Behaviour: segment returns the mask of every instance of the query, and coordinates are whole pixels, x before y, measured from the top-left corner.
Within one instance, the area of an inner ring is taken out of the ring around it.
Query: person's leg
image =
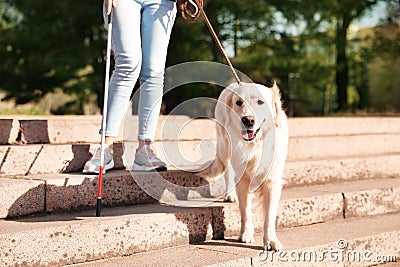
[[[119,0],[116,7],[113,8],[112,14],[113,18],[112,25],[112,45],[115,61],[115,67],[110,80],[109,87],[109,96],[107,106],[108,109],[105,133],[105,150],[104,171],[114,167],[112,143],[118,135],[119,129],[127,109],[132,91],[140,72],[142,55],[141,48],[140,24],[141,16],[141,4],[133,0]],[[99,173],[100,160],[101,152],[100,145],[96,145],[92,158],[84,164],[83,173]],[[107,21],[104,7],[104,13],[105,21]]]
[[[138,134],[139,144],[135,159],[134,170],[144,171],[157,170],[166,170],[165,163],[158,159],[150,148],[151,141],[154,141],[155,132],[157,127],[162,100],[164,81],[164,72],[168,46],[171,32],[176,16],[176,2],[168,0],[143,0],[142,21],[141,25],[142,39],[142,67],[140,75],[140,79],[141,85],[140,89],[139,112],[139,125]]]
[[[141,31],[140,27],[141,15],[141,4],[133,0],[119,0],[113,10],[113,18],[112,41],[115,62],[115,66],[110,80],[108,106],[108,110],[106,128],[106,144],[112,145],[115,137],[118,136],[120,126],[129,104],[131,94],[140,72],[142,60],[141,41]]]
[[[162,100],[164,81],[164,72],[168,46],[171,32],[174,22],[176,14],[176,2],[168,0],[143,0],[143,5],[141,29],[142,35],[142,67],[140,75],[140,79],[141,85],[140,90],[139,113],[139,121],[138,138],[140,141],[140,145],[144,145],[145,141],[150,142],[154,141],[155,133],[157,126]]]

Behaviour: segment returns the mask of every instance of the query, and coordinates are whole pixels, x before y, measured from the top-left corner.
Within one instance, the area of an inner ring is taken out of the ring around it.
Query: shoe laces
[[[99,160],[100,162],[101,156],[101,145],[98,145],[98,147],[97,145],[93,154],[93,160]],[[107,151],[108,147],[106,144],[104,148],[105,154]]]
[[[144,145],[142,149],[146,154],[149,159],[151,160],[156,159],[158,160],[158,157],[157,157],[155,152],[147,145]]]

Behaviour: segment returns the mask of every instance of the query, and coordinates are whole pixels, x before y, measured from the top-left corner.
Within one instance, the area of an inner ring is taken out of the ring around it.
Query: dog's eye
[[[263,105],[265,103],[263,102],[265,101],[259,100],[257,101],[258,105]]]
[[[244,101],[238,100],[236,102],[237,107],[238,106],[242,106],[243,102]]]

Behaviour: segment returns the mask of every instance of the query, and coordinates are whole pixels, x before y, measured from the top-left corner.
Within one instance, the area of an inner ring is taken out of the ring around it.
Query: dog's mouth
[[[255,139],[258,132],[259,132],[260,128],[258,128],[258,129],[254,131],[255,130],[251,130],[247,129],[242,131],[242,136],[245,141],[251,141]]]

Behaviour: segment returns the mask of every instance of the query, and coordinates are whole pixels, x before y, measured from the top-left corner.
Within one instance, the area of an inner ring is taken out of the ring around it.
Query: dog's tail
[[[222,126],[217,124],[216,129],[218,137],[216,147],[216,154],[214,159],[204,164],[199,170],[194,172],[197,175],[206,178],[213,178],[218,176],[224,173],[228,166],[230,162],[231,148],[231,144],[226,132],[222,127]]]

